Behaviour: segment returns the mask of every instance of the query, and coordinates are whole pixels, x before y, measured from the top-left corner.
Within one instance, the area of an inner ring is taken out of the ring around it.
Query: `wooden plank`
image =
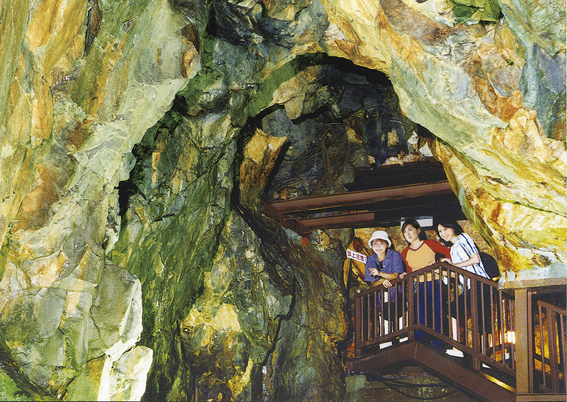
[[[362,224],[374,220],[374,212],[358,212],[360,213],[343,214],[334,216],[300,219],[301,224],[308,230],[315,228],[347,227],[351,227],[350,225]]]
[[[452,189],[450,184],[447,180],[433,183],[425,183],[376,189],[329,195],[296,199],[292,200],[273,202],[266,205],[281,213],[297,212],[350,205],[357,205],[395,199],[412,198],[434,194],[451,193]]]
[[[555,401],[566,401],[566,394],[516,394],[516,402],[537,402],[542,401],[540,402]]]
[[[369,212],[354,212],[318,217],[298,218],[298,220],[307,230],[318,229],[338,228],[361,227],[370,227],[385,223],[393,222],[400,224],[400,217],[421,216],[425,216],[432,215],[437,216],[449,214],[454,214],[463,215],[460,204],[455,204],[451,205],[445,204],[438,205],[429,205],[400,208],[394,208],[386,210]]]
[[[415,362],[434,374],[456,386],[460,389],[464,389],[478,397],[485,400],[503,402],[516,400],[514,390],[502,383],[498,383],[481,373],[476,373],[456,363],[445,355],[436,352],[414,341],[408,341],[398,346],[386,349],[374,354],[347,362],[347,368],[353,372],[377,372],[382,368],[406,362]]]

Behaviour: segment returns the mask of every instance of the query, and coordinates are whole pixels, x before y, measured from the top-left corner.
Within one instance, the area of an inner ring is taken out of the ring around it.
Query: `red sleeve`
[[[401,253],[402,259],[407,269],[407,272],[410,273],[412,272],[412,269],[409,265],[406,258],[407,257],[408,249],[409,251],[409,247],[408,245]]]
[[[438,242],[433,240],[425,240],[426,244],[436,253],[440,253],[446,255],[444,256],[450,260],[451,260],[450,249],[444,246]]]

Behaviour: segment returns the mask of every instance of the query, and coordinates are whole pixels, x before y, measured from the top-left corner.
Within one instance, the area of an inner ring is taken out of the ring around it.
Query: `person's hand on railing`
[[[383,283],[382,281],[382,284],[385,288],[389,288],[393,286],[391,282],[387,279],[384,279]]]

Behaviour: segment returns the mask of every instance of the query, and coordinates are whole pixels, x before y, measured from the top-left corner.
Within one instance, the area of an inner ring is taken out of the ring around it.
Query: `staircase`
[[[439,263],[407,275],[395,281],[390,289],[378,286],[358,294],[355,300],[354,331],[355,335],[354,356],[346,361],[347,369],[354,373],[376,372],[401,363],[415,363],[457,387],[483,400],[492,401],[510,401],[565,400],[566,318],[565,309],[541,300],[528,291],[527,306],[518,309],[514,293],[508,293],[498,289],[498,284],[446,263]],[[520,372],[522,376],[520,381],[515,380]]]

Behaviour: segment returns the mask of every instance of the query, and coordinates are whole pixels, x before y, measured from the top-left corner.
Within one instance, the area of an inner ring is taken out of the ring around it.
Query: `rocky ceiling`
[[[0,207],[0,284],[1,380],[6,399],[125,400],[252,400],[264,394],[275,400],[344,400],[345,387],[336,346],[347,337],[346,294],[342,280],[342,260],[353,231],[339,229],[312,233],[307,240],[284,229],[260,212],[262,201],[341,192],[354,178],[354,170],[433,156],[441,162],[466,216],[492,247],[503,268],[502,287],[537,286],[546,281],[566,281],[565,130],[565,3],[559,0],[397,0],[203,1],[165,0],[105,1],[4,0],[0,5],[0,164],[2,171]]]

